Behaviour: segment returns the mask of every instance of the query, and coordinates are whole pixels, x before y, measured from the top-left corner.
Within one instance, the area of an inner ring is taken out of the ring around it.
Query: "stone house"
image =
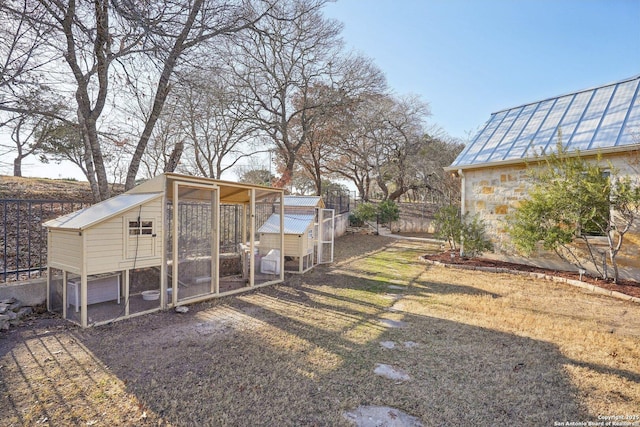
[[[505,231],[505,219],[527,195],[530,184],[525,163],[537,153],[548,153],[555,149],[559,134],[567,152],[579,152],[582,157],[595,159],[597,155],[620,175],[640,179],[640,75],[608,84],[510,108],[493,113],[480,131],[446,170],[458,175],[461,180],[461,212],[477,215],[484,220],[489,235],[494,244],[495,253],[488,255],[496,258],[528,263],[540,266],[571,270],[576,268],[559,261],[554,254],[539,252],[534,258],[525,259],[516,255]],[[627,234],[623,251],[618,257],[620,276],[640,280],[640,227]],[[602,251],[607,247],[604,241],[599,242],[594,238]]]

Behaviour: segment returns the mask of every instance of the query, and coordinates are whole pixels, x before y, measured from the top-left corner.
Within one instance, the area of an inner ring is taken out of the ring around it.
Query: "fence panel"
[[[42,270],[46,269],[47,257],[47,235],[42,223],[57,217],[87,207],[89,203],[63,201],[55,200],[35,200],[1,199],[0,204],[0,282],[6,282],[10,280],[24,280],[38,275]]]

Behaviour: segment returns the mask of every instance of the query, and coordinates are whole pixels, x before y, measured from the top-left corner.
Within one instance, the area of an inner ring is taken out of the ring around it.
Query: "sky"
[[[428,122],[439,126],[450,135],[465,141],[472,137],[489,118],[496,111],[620,80],[640,74],[640,0],[339,0],[325,6],[325,16],[344,23],[343,37],[347,48],[371,58],[386,75],[390,89],[397,95],[417,94],[430,105],[432,115]],[[24,165],[25,176],[69,177],[84,178],[73,166],[42,165],[30,158]],[[0,173],[10,174],[12,169],[2,168]]]
[[[640,0],[340,0],[325,7],[325,15],[344,23],[343,38],[348,48],[371,58],[386,75],[390,87],[397,95],[416,94],[431,105],[430,123],[439,125],[451,136],[467,140],[475,134],[494,112],[551,97],[617,81],[640,74]]]

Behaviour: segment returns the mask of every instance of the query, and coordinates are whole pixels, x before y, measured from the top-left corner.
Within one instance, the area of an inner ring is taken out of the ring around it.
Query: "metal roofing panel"
[[[598,129],[602,121],[606,115],[615,89],[612,85],[596,90],[589,106],[586,110],[574,133],[568,143],[573,146],[582,150],[587,150],[591,148],[591,144]]]
[[[510,128],[503,138],[504,141],[512,141],[511,145],[507,143],[502,143],[497,146],[488,161],[502,160],[512,148],[531,120],[535,112],[536,108],[540,104],[530,104],[525,106],[524,106],[517,118],[512,123]]]
[[[75,212],[47,221],[43,225],[49,228],[56,228],[76,230],[82,230],[121,213],[161,196],[164,193],[157,193],[135,194],[124,193]]]
[[[523,159],[542,152],[554,152],[560,130],[563,144],[567,151],[600,149],[628,145],[637,145],[640,132],[640,75],[625,80],[532,103],[523,105],[493,113],[483,128],[460,154],[448,169]]]
[[[308,227],[313,224],[315,218],[314,215],[305,215],[285,214],[284,219],[284,234],[301,234],[305,233]],[[280,233],[280,214],[272,214],[262,226],[258,230],[259,233]]]
[[[509,110],[503,120],[502,120],[489,140],[485,145],[482,150],[476,157],[475,161],[480,162],[485,162],[489,160],[508,132],[512,127],[514,123],[519,117],[524,108],[525,107]]]
[[[527,153],[529,150],[531,145],[556,102],[556,99],[545,101],[530,105],[535,105],[535,108],[528,122],[520,134],[513,142],[511,146],[509,146],[501,160],[505,160],[517,158],[521,158],[523,153]]]
[[[617,140],[620,129],[619,123],[623,122],[632,100],[639,81],[631,81],[616,86],[610,104],[591,145],[593,148],[597,147],[601,147],[605,145],[606,141]]]
[[[284,196],[284,206],[291,207],[315,207],[319,206],[321,200],[321,196]]]

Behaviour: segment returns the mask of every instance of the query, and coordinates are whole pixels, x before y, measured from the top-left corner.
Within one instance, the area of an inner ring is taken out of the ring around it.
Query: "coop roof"
[[[315,218],[314,215],[304,215],[286,214],[284,217],[284,234],[303,234],[313,222]],[[280,214],[272,214],[262,226],[258,230],[259,233],[280,233]]]
[[[54,228],[76,230],[84,230],[98,223],[120,214],[128,210],[139,206],[162,195],[162,193],[148,193],[136,194],[124,193],[75,212],[47,221],[43,225],[49,228]]]
[[[519,161],[534,154],[549,153],[555,149],[560,132],[563,145],[567,151],[621,151],[632,146],[639,146],[640,124],[640,75],[621,81],[503,110],[493,113],[481,130],[447,169],[452,170],[489,164]]]
[[[322,198],[319,196],[284,196],[284,207],[322,207]]]

